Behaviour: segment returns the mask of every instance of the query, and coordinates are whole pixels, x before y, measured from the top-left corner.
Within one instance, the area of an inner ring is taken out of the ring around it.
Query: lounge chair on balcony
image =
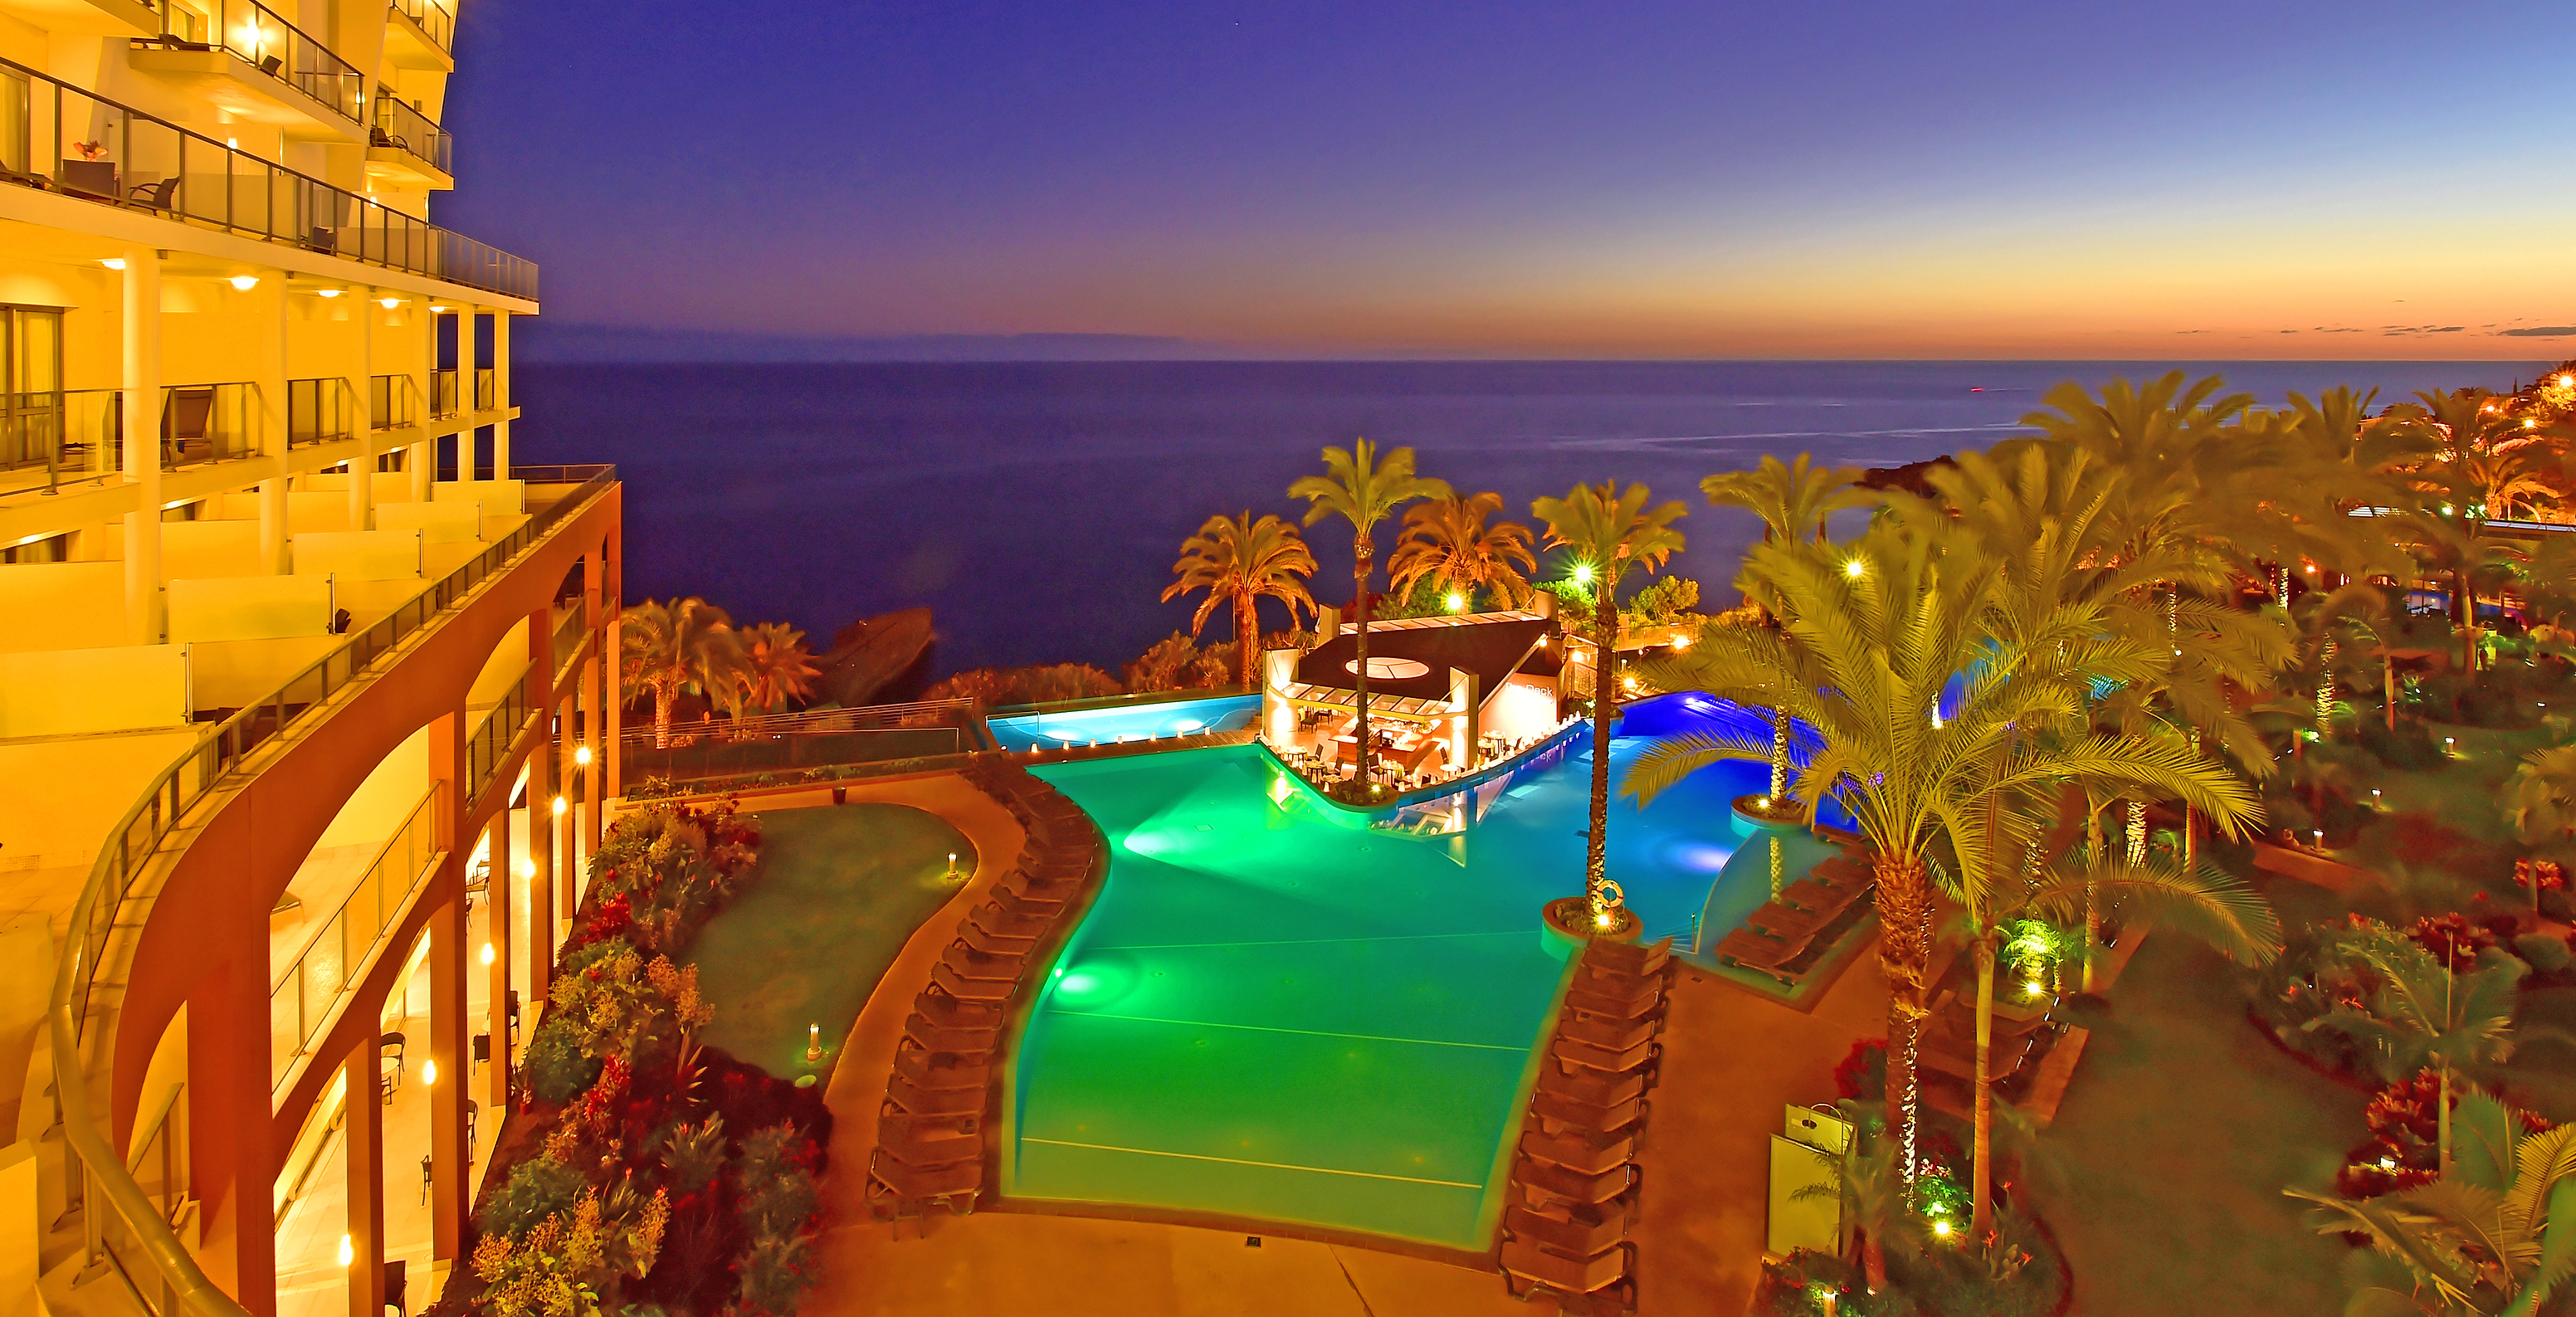
[[[214,392],[212,388],[181,388],[171,389],[164,417],[164,439],[168,459],[175,463],[213,455],[210,434]]]
[[[1633,1310],[1635,1285],[1632,1279],[1636,1249],[1633,1242],[1623,1241],[1599,1257],[1581,1260],[1566,1258],[1523,1241],[1514,1240],[1504,1243],[1499,1265],[1504,1274],[1508,1292],[1523,1300],[1540,1289],[1570,1296],[1583,1296],[1610,1290],[1618,1291],[1617,1302]]]

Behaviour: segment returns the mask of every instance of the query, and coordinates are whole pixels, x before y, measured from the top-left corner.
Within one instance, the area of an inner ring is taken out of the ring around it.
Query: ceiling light
[[[334,299],[341,295],[342,290],[334,289],[317,289],[315,295],[327,299]]]
[[[401,304],[401,299],[393,297],[379,298],[379,303],[384,309],[393,310]]]
[[[234,289],[246,292],[255,287],[259,281],[256,276],[246,275],[237,275],[230,278],[229,282]]]
[[[124,258],[106,258],[100,262],[106,268],[110,270],[123,271],[126,267],[127,263]]]

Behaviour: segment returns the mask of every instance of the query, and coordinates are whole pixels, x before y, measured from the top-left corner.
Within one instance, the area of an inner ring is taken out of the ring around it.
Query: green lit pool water
[[[1096,818],[1110,840],[1112,865],[1101,897],[1054,967],[1018,1054],[1006,1191],[1016,1195],[1305,1224],[1471,1249],[1483,1246],[1500,1205],[1487,1202],[1564,963],[1544,947],[1537,916],[1544,901],[1581,889],[1589,748],[1580,740],[1550,761],[1402,816],[1394,828],[1374,828],[1323,804],[1253,746],[1050,766],[1037,771]],[[1767,864],[1720,872],[1742,840],[1726,807],[1762,770],[1727,766],[1702,772],[1643,811],[1614,804],[1610,867],[1652,933],[1687,933],[1694,915],[1737,921],[1767,894]],[[1614,774],[1643,742],[1623,739],[1613,745]]]

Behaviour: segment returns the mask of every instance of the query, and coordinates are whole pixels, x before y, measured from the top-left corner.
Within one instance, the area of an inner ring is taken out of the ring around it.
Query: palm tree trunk
[[[2091,867],[2100,864],[2104,846],[2099,807],[2087,800],[2088,873],[2084,893],[2084,931],[2081,952],[2080,991],[2090,994],[2094,987],[2095,949],[2099,940],[2099,916],[2093,884],[2089,875]]]
[[[1917,1056],[1923,1019],[1930,954],[1932,902],[1927,874],[1921,859],[1890,857],[1881,851],[1875,862],[1878,910],[1882,922],[1880,964],[1889,989],[1887,1077],[1888,1131],[1896,1140],[1903,1185],[1912,1185],[1916,1171]]]
[[[1233,604],[1236,619],[1240,682],[1245,689],[1258,691],[1258,671],[1260,661],[1257,619],[1257,597],[1247,589],[1235,593]]]
[[[669,684],[657,683],[652,687],[655,706],[655,725],[656,748],[667,748],[669,744],[676,692]]]
[[[1357,739],[1355,799],[1366,801],[1372,753],[1368,688],[1369,581],[1373,556],[1373,545],[1366,533],[1355,538],[1355,676],[1357,703],[1355,730]]]
[[[1884,1248],[1878,1233],[1873,1231],[1866,1233],[1862,1246],[1864,1277],[1868,1292],[1874,1295],[1883,1292],[1887,1286],[1887,1279]]]
[[[2455,611],[2460,615],[2463,650],[2463,662],[2462,669],[2464,676],[2473,676],[2476,670],[2474,600],[2470,593],[2465,567],[2455,571],[2456,596]],[[2455,717],[2457,712],[2457,701],[2455,697]]]
[[[1593,748],[1586,871],[1586,896],[1597,927],[1606,910],[1603,887],[1606,876],[1606,826],[1610,780],[1608,751],[1615,694],[1615,636],[1616,618],[1612,581],[1605,579],[1595,601],[1596,650]]]
[[[1976,1033],[1974,1079],[1974,1130],[1971,1239],[1983,1241],[1992,1229],[1991,1183],[1991,1135],[1993,1112],[1990,1063],[1996,949],[1992,935],[1980,937],[1975,946],[1977,977]]]
[[[2395,681],[2393,657],[2383,654],[2383,697],[2385,706],[2387,730],[2393,734],[2397,726],[2397,708],[2398,688]]]

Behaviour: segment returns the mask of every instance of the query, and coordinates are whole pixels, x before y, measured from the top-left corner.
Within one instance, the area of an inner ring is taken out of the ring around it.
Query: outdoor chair
[[[1762,974],[1794,987],[1802,976],[1787,967],[1807,951],[1808,939],[1800,939],[1787,941],[1740,928],[1722,940],[1715,951],[1721,960]]]
[[[1575,1039],[1559,1036],[1550,1047],[1551,1054],[1564,1064],[1613,1073],[1627,1073],[1652,1067],[1660,1057],[1660,1044],[1646,1042],[1624,1049],[1606,1049]]]
[[[1501,1253],[1500,1266],[1505,1275],[1507,1290],[1516,1298],[1525,1299],[1540,1289],[1578,1297],[1616,1288],[1621,1305],[1634,1307],[1634,1284],[1628,1277],[1633,1269],[1636,1247],[1633,1242],[1622,1241],[1612,1251],[1588,1260],[1569,1259],[1520,1241],[1506,1241]]]
[[[998,1029],[1003,1023],[1003,1013],[999,1008],[986,1002],[966,1000],[935,986],[916,995],[915,1011],[933,1023],[948,1028],[975,1028]]]
[[[989,1083],[990,1073],[988,1053],[965,1054],[899,1046],[894,1063],[893,1073],[906,1079],[922,1090],[969,1088],[981,1089]]]
[[[968,978],[1016,982],[1025,970],[1026,962],[1022,955],[994,955],[978,951],[959,939],[953,939],[942,955],[941,964]]]
[[[214,395],[212,387],[182,388],[171,389],[163,421],[164,440],[170,459],[175,462],[188,460],[193,456],[211,456],[212,448],[210,433]]]
[[[923,1169],[907,1166],[880,1152],[871,1162],[870,1213],[881,1221],[904,1215],[918,1215],[930,1205],[940,1203],[959,1216],[971,1214],[984,1177],[980,1162],[935,1169]],[[881,1209],[879,1196],[872,1191],[882,1185],[896,1201]]]
[[[393,1309],[407,1317],[407,1265],[404,1259],[388,1259],[383,1262],[383,1281],[384,1305]]]
[[[1604,984],[1595,988],[1570,986],[1564,996],[1568,1007],[1596,1017],[1612,1019],[1637,1019],[1660,1015],[1663,994],[1660,983],[1650,982],[1632,987]]]
[[[933,1169],[981,1162],[984,1141],[978,1133],[962,1133],[951,1130],[925,1129],[899,1138],[881,1136],[880,1151],[882,1156],[916,1169]]]
[[[1560,1018],[1559,1035],[1605,1049],[1620,1051],[1649,1042],[1661,1031],[1661,1020],[1612,1021],[1578,1014]]]
[[[1605,1204],[1621,1197],[1636,1183],[1638,1173],[1634,1166],[1625,1164],[1599,1174],[1586,1174],[1563,1167],[1522,1158],[1516,1176],[1523,1190],[1527,1206],[1543,1208],[1552,1202],[1581,1207]]]
[[[1628,1235],[1628,1216],[1623,1210],[1568,1210],[1563,1217],[1544,1214],[1524,1207],[1507,1207],[1502,1223],[1508,1236],[1535,1244],[1560,1256],[1590,1258],[1612,1249]]]
[[[1536,1084],[1538,1093],[1567,1099],[1597,1108],[1609,1108],[1641,1098],[1647,1086],[1647,1076],[1641,1072],[1614,1073],[1593,1070],[1569,1071],[1557,1066],[1542,1066]]]
[[[962,975],[951,965],[943,961],[933,966],[931,976],[932,985],[963,1001],[996,1004],[1008,1000],[1016,988],[1016,980],[975,978]]]
[[[923,1089],[900,1075],[889,1078],[887,1102],[900,1112],[916,1115],[956,1115],[979,1114],[985,1109],[986,1088]]]
[[[153,183],[137,184],[130,187],[127,192],[127,201],[139,202],[150,209],[158,211],[170,211],[174,192],[179,183],[179,177],[174,175]]]
[[[1025,894],[1004,883],[995,885],[989,898],[994,907],[1009,916],[1051,921],[1061,914],[1066,903],[1063,899]]]
[[[1839,917],[1837,913],[1801,909],[1776,902],[1762,906],[1746,918],[1747,926],[1766,934],[1786,940],[1810,940]]]
[[[945,1115],[880,1114],[878,1127],[880,1141],[909,1141],[932,1140],[955,1135],[980,1135],[980,1114]]]
[[[1603,1174],[1631,1161],[1637,1146],[1636,1140],[1625,1133],[1593,1136],[1567,1131],[1551,1134],[1534,1130],[1523,1133],[1520,1151],[1531,1159],[1585,1174]]]
[[[1033,950],[1036,939],[1035,935],[1019,936],[995,932],[983,926],[981,922],[971,916],[959,924],[957,940],[979,952],[995,955],[1025,956]]]
[[[999,1029],[991,1026],[950,1027],[936,1024],[917,1012],[907,1017],[904,1028],[904,1036],[917,1042],[927,1049],[960,1053],[989,1052],[999,1043]]]
[[[1052,927],[1055,913],[1013,912],[1005,910],[998,901],[989,900],[971,909],[967,918],[991,934],[1006,937],[1034,939]]]
[[[1596,939],[1588,944],[1585,956],[1586,965],[1598,964],[1642,976],[1658,973],[1668,961],[1672,939],[1667,937],[1647,946]]]
[[[1651,1104],[1638,1096],[1605,1106],[1597,1106],[1566,1095],[1542,1091],[1533,1094],[1529,1112],[1539,1118],[1543,1127],[1553,1125],[1601,1133],[1617,1132],[1643,1119]]]

